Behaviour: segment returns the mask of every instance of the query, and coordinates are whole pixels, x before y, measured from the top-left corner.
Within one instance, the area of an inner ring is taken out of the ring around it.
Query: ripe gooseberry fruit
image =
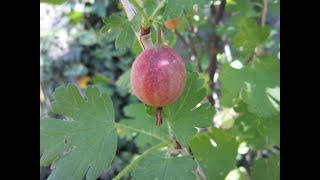
[[[156,45],[148,48],[141,52],[135,60],[132,66],[131,75],[131,84],[134,94],[144,103],[148,105],[156,107],[156,125],[160,126],[162,122],[162,107],[170,104],[177,100],[183,92],[186,82],[186,72],[184,63],[180,55],[176,51],[169,47],[165,45],[159,44]]]

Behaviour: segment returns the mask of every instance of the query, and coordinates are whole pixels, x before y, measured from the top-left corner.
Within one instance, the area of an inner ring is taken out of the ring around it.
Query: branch
[[[216,31],[216,27],[221,20],[222,20],[224,13],[226,4],[226,0],[222,0],[219,6],[217,7],[216,7],[213,5],[211,5],[211,14],[213,15],[211,19],[212,28],[213,28],[212,38],[210,46],[210,59],[211,59],[208,70],[209,75],[210,79],[210,86],[214,93],[215,89],[215,85],[214,78],[217,68],[217,56],[219,48],[218,45],[221,40],[220,37],[217,36]],[[213,105],[215,105],[215,102],[213,98],[213,94],[208,97],[209,102]]]
[[[212,13],[216,14],[215,15],[212,19],[212,21],[213,25],[217,25],[221,20],[224,14],[224,12],[226,4],[226,0],[221,0],[221,2],[218,8],[216,10],[214,5],[211,6]]]
[[[164,142],[152,147],[152,148],[146,151],[142,154],[136,159],[132,162],[116,176],[113,180],[120,180],[121,178],[122,177],[133,169],[135,165],[139,163],[139,162],[150,154],[158,149],[168,145],[172,143],[171,141],[166,141]]]

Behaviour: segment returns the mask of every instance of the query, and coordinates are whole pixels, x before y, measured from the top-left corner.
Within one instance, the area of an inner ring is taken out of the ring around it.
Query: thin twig
[[[267,11],[268,0],[263,0],[263,5],[261,15],[261,26],[263,27],[265,24],[265,22]]]
[[[194,56],[196,61],[196,65],[198,69],[199,72],[202,72],[202,69],[200,65],[198,54],[195,48],[194,43],[193,43],[189,41],[189,44],[186,40],[180,33],[177,29],[174,29],[174,32],[182,42],[187,49],[188,49],[190,56]]]
[[[200,56],[198,53],[198,52],[195,47],[196,42],[195,44],[194,38],[189,35],[188,36],[189,40],[190,39],[189,47],[190,46],[192,52],[195,57],[197,68],[199,72],[202,72],[202,67],[201,69],[200,61],[202,57],[204,52],[205,52],[205,46],[198,32],[199,31],[195,31],[195,27],[192,22],[192,21],[188,15],[187,14],[185,10],[184,13],[184,14],[189,24],[189,28],[191,33],[194,33],[195,37],[200,44],[201,52]]]
[[[189,45],[186,41],[184,37],[179,33],[179,30],[178,32],[175,28],[174,31],[174,32],[186,47],[190,46]]]

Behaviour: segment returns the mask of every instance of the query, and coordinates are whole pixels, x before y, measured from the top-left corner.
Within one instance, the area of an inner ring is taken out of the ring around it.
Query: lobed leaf
[[[110,97],[106,94],[101,94],[98,88],[90,86],[86,88],[84,98],[75,85],[70,84],[66,87],[57,88],[54,94],[54,100],[52,104],[52,112],[65,116],[65,120],[53,118],[43,118],[40,123],[40,152],[43,153],[40,161],[40,165],[45,166],[51,165],[52,172],[48,179],[50,180],[57,179],[82,179],[86,174],[86,179],[91,180],[98,178],[102,171],[106,171],[110,165],[112,160],[115,155],[117,146],[117,139],[114,122],[115,116],[112,102]]]

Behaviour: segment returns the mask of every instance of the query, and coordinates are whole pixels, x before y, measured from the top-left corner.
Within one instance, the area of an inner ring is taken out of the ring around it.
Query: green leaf
[[[232,67],[228,64],[224,64],[223,69],[220,76],[222,83],[222,94],[226,93],[228,96],[222,97],[223,101],[221,102],[228,102],[226,103],[234,102],[234,98],[241,99],[249,105],[248,108],[249,112],[254,113],[261,117],[269,117],[277,114],[280,110],[280,63],[275,56],[271,55],[267,55],[255,59],[251,66],[238,69]]]
[[[247,0],[233,0],[229,1],[227,0],[227,6],[226,8],[228,12],[237,12],[241,15],[246,15],[249,11],[253,9],[253,5]]]
[[[140,13],[137,13],[130,22],[131,24],[132,29],[136,32],[140,32],[140,29],[142,21],[142,17]]]
[[[140,41],[135,41],[133,47],[132,45],[131,52],[133,53],[134,57],[137,57],[143,50],[139,42]]]
[[[117,38],[120,34],[122,29],[118,27],[111,27],[113,28],[109,28],[105,33],[105,31],[104,27],[101,31],[101,33],[105,35],[107,34],[107,37],[106,37],[109,43],[110,42],[116,40]],[[106,29],[107,27],[109,25],[105,26]]]
[[[157,0],[145,0],[143,4],[143,8],[144,8],[147,15],[150,16],[151,16],[154,10],[156,9],[158,2]]]
[[[254,162],[254,166],[252,168],[252,179],[263,180],[279,180],[280,178],[280,157],[275,155],[267,159],[263,159],[261,158],[257,160]]]
[[[128,20],[119,16],[113,14],[111,15],[110,16],[103,19],[103,21],[105,24],[109,24],[113,27],[121,27],[124,23],[128,22]]]
[[[198,6],[198,11],[202,11],[201,10],[205,5],[209,5],[210,1],[208,0],[168,0],[163,16],[165,20],[169,19],[173,19],[177,18],[181,16],[184,10],[185,10],[187,14],[191,15],[194,14],[193,9],[193,7],[196,3]]]
[[[187,72],[187,82],[183,94],[179,97],[177,101],[172,104],[168,106],[164,107],[165,113],[167,115],[169,124],[172,128],[180,143],[184,147],[188,147],[188,142],[197,132],[196,127],[201,128],[209,127],[212,123],[213,117],[216,111],[209,103],[205,103],[196,108],[196,106],[207,96],[206,89],[203,87],[204,81],[203,79],[199,79],[199,75],[194,72]]]
[[[166,20],[169,19],[174,19],[182,15],[186,3],[189,3],[190,0],[168,0],[166,7],[166,8],[163,15]]]
[[[249,72],[252,77],[252,81],[246,84],[245,90],[246,92],[243,97],[244,102],[250,105],[248,107],[249,112],[255,113],[259,116],[264,117],[269,117],[278,114],[280,111],[280,63],[275,56],[265,56],[258,58],[259,62],[254,64],[255,67],[251,67]]]
[[[112,160],[115,155],[117,146],[117,139],[114,122],[115,116],[112,102],[110,98],[107,94],[101,94],[98,88],[90,86],[85,90],[85,97],[84,99],[75,85],[70,84],[66,87],[57,88],[54,94],[54,100],[52,103],[52,112],[65,116],[65,120],[50,118],[43,118],[40,123],[40,152],[43,153],[40,161],[40,165],[47,166],[51,164],[52,172],[48,179],[76,179],[74,180],[82,179],[86,173],[86,179],[91,180],[98,178],[102,171],[106,171],[110,165]]]
[[[230,92],[229,90],[224,87],[226,86],[222,86],[221,91],[220,103],[224,106],[228,107],[232,107],[237,103],[239,95],[239,93],[234,93],[232,89],[231,90]]]
[[[123,24],[123,29],[116,40],[115,45],[115,46],[117,49],[126,48],[131,48],[133,45],[136,37],[130,23],[131,22]]]
[[[116,15],[113,15],[112,13],[112,15],[103,19],[103,21],[106,25],[102,28],[100,32],[105,35],[107,34],[109,30],[113,30],[111,29],[117,30],[117,32],[121,31],[123,24],[127,23],[128,21],[128,20]],[[116,37],[119,37],[117,36],[121,33],[118,33]],[[119,29],[120,27],[120,31]],[[116,39],[115,37],[114,39]]]
[[[135,167],[132,173],[132,176],[134,180],[147,179],[152,180],[150,179],[165,180],[172,179],[194,180],[196,179],[195,175],[192,172],[197,166],[196,162],[189,156],[178,157],[170,158],[156,154],[152,154],[147,157],[138,163]]]
[[[267,143],[266,140],[266,136],[269,142],[269,143],[273,144],[280,145],[280,112],[276,115],[271,117],[265,118],[258,117],[258,116],[249,112],[247,107],[248,105],[242,102],[234,109],[240,114],[239,116],[235,121],[235,127],[237,132],[240,136],[241,140],[246,142],[250,148],[258,149],[263,148],[263,146]]]
[[[265,42],[268,37],[270,33],[268,26],[260,27],[253,19],[249,18],[242,18],[237,22],[236,29],[236,33],[232,40],[236,48],[244,48],[244,50],[251,52],[253,52],[257,46]]]
[[[238,145],[234,136],[230,133],[221,129],[212,128],[210,132],[206,133],[200,133],[193,138],[190,142],[190,146],[193,153],[195,157],[207,178],[208,179],[223,179],[231,170],[235,168],[236,158],[237,153]]]
[[[280,113],[276,116],[274,116],[269,118],[262,122],[262,125],[261,132],[263,135],[268,137],[268,141],[272,143],[280,146]]]
[[[112,28],[111,27],[110,25],[108,25],[104,26],[101,30],[100,33],[104,35],[107,35],[108,31]]]
[[[138,14],[131,20],[133,21],[128,21],[128,20],[116,15],[112,15],[108,17],[103,19],[103,22],[107,25],[102,28],[101,33],[105,35],[112,30],[113,32],[113,33],[111,39],[116,39],[115,43],[116,49],[131,48],[133,45],[136,37],[134,33],[134,31],[138,32],[140,27],[141,21],[141,16],[142,15]],[[116,32],[114,32],[114,31],[118,31]]]
[[[117,87],[119,87],[121,89],[125,90],[130,93],[132,93],[132,89],[130,80],[131,70],[130,68],[129,70],[128,70],[121,75],[116,82]]]
[[[68,0],[40,0],[40,2],[43,2],[55,5],[59,5],[67,1]]]
[[[233,105],[236,101],[235,99],[239,98],[239,97],[242,92],[244,88],[244,82],[252,80],[251,79],[251,74],[247,73],[247,69],[243,68],[241,69],[237,69],[233,67],[229,64],[225,63],[223,66],[223,69],[220,76],[222,83],[221,99],[221,103],[225,106],[233,106]]]
[[[120,124],[124,124],[124,125],[138,129],[163,138],[167,138],[168,136],[168,131],[167,126],[164,125],[159,127],[155,125],[155,118],[151,116],[146,113],[146,107],[144,104],[140,103],[138,104],[131,104],[125,107],[124,110],[125,115],[130,118],[121,119]],[[155,138],[138,132],[137,138],[136,136],[135,141],[139,149],[139,152],[143,152],[155,145],[160,143],[161,141],[159,139],[155,139]],[[137,133],[136,131],[131,131],[128,129],[123,129],[126,136],[133,137],[132,133]]]
[[[188,147],[188,142],[197,132],[196,128],[203,128],[211,126],[216,110],[208,103],[199,104],[204,100],[207,95],[206,89],[204,87],[204,80],[199,78],[198,72],[191,72],[187,71],[187,82],[184,91],[180,97],[173,103],[163,108],[163,116],[168,122],[173,131],[182,147]],[[155,117],[155,113],[156,111],[154,107],[148,106],[147,112],[153,117]]]

